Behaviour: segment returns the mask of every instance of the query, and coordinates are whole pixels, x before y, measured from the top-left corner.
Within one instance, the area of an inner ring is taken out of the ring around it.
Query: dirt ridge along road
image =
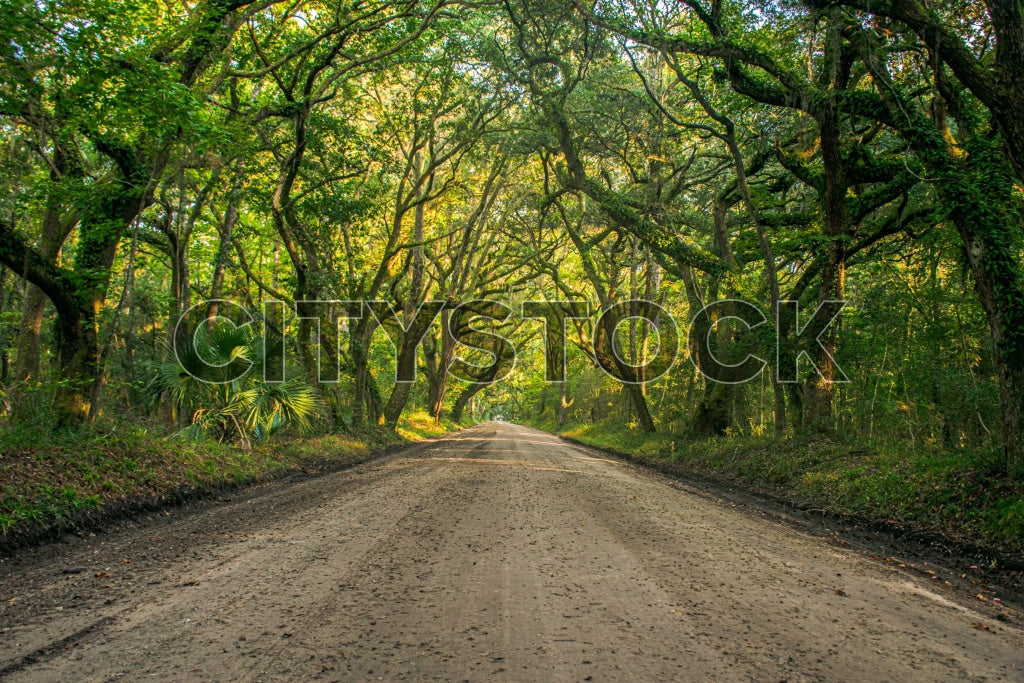
[[[21,553],[0,563],[0,676],[15,680],[287,680],[423,680],[708,680],[1024,680],[1024,632],[948,599],[920,581],[789,527],[686,492],[645,470],[522,426],[490,422],[356,467],[309,480],[269,485],[227,502],[72,544],[53,544]]]

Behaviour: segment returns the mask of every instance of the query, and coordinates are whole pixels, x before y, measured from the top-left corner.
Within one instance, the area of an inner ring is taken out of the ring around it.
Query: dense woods
[[[692,439],[820,435],[996,454],[999,475],[1024,475],[1024,2],[1020,0],[753,0],[420,2],[228,0],[148,3],[105,0],[2,0],[0,259],[0,426],[35,424],[58,433],[130,421],[159,434],[251,445],[284,430],[309,435],[396,424],[412,410],[459,421],[496,416],[564,425],[616,420],[628,428]],[[738,366],[752,355],[769,361],[752,382],[712,381],[711,366]],[[742,300],[764,314],[761,326],[738,324]],[[680,353],[671,371],[651,362],[677,341]],[[809,344],[806,325],[823,334]]]

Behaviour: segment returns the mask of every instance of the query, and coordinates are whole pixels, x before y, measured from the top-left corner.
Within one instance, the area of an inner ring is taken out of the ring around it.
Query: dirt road
[[[697,495],[654,474],[523,427],[492,422],[343,472],[268,487],[113,533],[27,551],[0,564],[0,676],[16,680],[307,680],[706,680],[1024,680],[1024,634],[1015,627],[964,607],[926,582],[743,509]]]

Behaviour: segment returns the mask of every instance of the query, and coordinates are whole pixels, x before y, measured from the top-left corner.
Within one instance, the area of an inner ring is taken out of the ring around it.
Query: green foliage
[[[880,526],[896,526],[909,531],[939,533],[968,547],[979,547],[1014,556],[1024,556],[1024,488],[999,476],[1003,470],[999,450],[986,447],[952,453],[934,445],[912,448],[882,440],[847,442],[836,440],[776,440],[751,436],[693,442],[672,434],[645,435],[613,419],[594,425],[568,425],[560,433],[591,445],[612,449],[658,466],[668,466],[683,474],[708,477],[799,502],[802,506],[836,515],[868,520]]]
[[[125,506],[142,508],[163,505],[170,501],[272,479],[285,473],[347,467],[362,462],[387,447],[417,439],[411,433],[422,430],[436,436],[447,430],[447,426],[410,421],[408,438],[381,428],[365,429],[356,434],[277,439],[273,444],[258,444],[250,451],[209,441],[169,440],[148,433],[129,419],[105,422],[101,433],[84,431],[66,432],[58,437],[17,426],[0,427],[0,441],[5,445],[0,458],[0,546],[32,538],[85,528],[107,510],[116,510]]]
[[[261,377],[265,353],[263,338],[256,335],[251,324],[235,325],[229,321],[219,321],[210,329],[203,325],[193,334],[192,343],[178,343],[170,361],[152,364],[152,379],[148,388],[153,403],[168,399],[174,408],[188,416],[190,424],[177,434],[189,438],[212,438],[218,441],[237,441],[247,447],[265,440],[289,426],[301,432],[309,429],[319,410],[314,390],[300,379],[292,378],[282,382],[267,382]]]

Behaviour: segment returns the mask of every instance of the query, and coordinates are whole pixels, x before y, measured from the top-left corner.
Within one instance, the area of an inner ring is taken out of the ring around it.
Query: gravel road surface
[[[1024,632],[927,581],[739,506],[696,493],[679,483],[532,429],[505,423],[488,423],[343,471],[303,480],[281,482],[88,538],[34,548],[0,562],[0,677],[12,680],[517,680],[554,681],[603,680],[1009,680],[1024,681]]]

